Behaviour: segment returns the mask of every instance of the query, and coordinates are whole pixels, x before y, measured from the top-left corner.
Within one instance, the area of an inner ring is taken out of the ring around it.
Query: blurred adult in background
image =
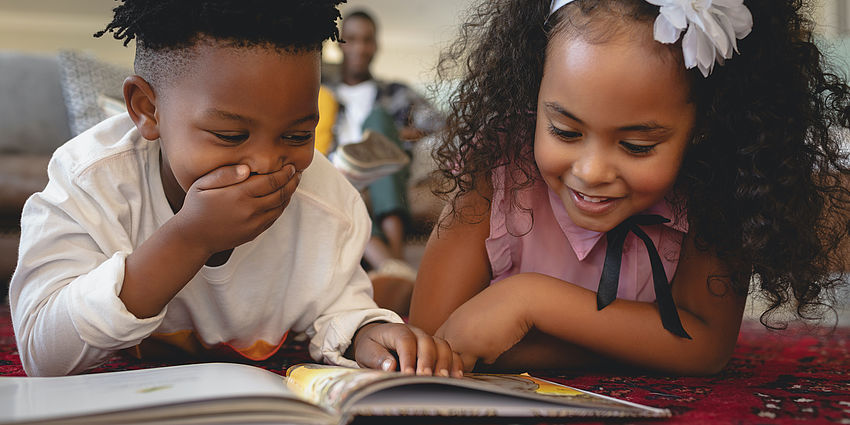
[[[376,21],[369,13],[359,10],[344,16],[341,29],[343,59],[339,78],[325,82],[325,91],[320,97],[320,114],[333,116],[332,139],[326,142],[317,139],[317,149],[330,156],[342,145],[360,142],[366,129],[379,132],[402,147],[408,154],[412,143],[443,127],[443,117],[426,99],[404,84],[376,79],[371,72],[371,64],[378,50]],[[369,185],[364,194],[373,222],[372,236],[364,255],[367,268],[371,268],[370,276],[376,284],[376,302],[386,295],[379,285],[390,281],[396,287],[391,298],[400,300],[400,306],[387,306],[405,314],[416,272],[404,259],[404,247],[409,218],[409,213],[405,195],[409,168],[405,167],[396,173],[379,179]]]

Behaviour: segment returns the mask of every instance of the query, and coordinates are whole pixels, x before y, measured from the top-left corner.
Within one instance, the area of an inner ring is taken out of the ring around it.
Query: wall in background
[[[383,78],[401,80],[421,88],[433,79],[433,70],[439,50],[453,36],[461,14],[471,0],[350,0],[339,8],[343,14],[355,9],[365,9],[374,15],[379,25],[380,50],[374,62],[374,73]],[[0,5],[0,48],[51,54],[63,48],[81,49],[90,52],[102,60],[131,68],[134,53],[133,42],[128,48],[110,37],[94,38],[91,34],[105,27],[112,17],[112,10],[118,3],[113,0],[1,0]],[[331,63],[340,61],[340,53],[335,43],[328,43],[324,58]]]
[[[344,14],[354,9],[366,8],[378,20],[380,50],[374,64],[375,75],[383,78],[405,81],[423,90],[434,78],[434,68],[439,52],[455,35],[462,16],[473,0],[350,0],[340,8]],[[0,48],[35,52],[54,53],[62,47],[85,50],[106,61],[128,67],[132,67],[133,45],[125,47],[119,42],[110,38],[94,39],[91,34],[101,29],[111,20],[111,10],[117,3],[113,0],[1,0],[0,5]],[[846,70],[850,68],[850,42],[845,42],[850,36],[850,0],[818,0],[813,13],[819,23],[824,42],[840,59]],[[332,64],[340,60],[338,48],[329,42],[325,50],[325,59]]]
[[[105,27],[112,15],[111,9],[118,3],[110,0],[4,0],[0,4],[0,49],[36,52],[53,53],[62,48],[70,48],[88,51],[103,60],[120,65],[132,66],[133,49],[124,47],[117,40],[93,38],[92,34]]]

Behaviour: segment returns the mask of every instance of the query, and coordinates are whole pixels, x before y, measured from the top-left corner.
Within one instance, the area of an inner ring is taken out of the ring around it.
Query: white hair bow
[[[668,44],[676,42],[684,30],[685,32],[682,43],[685,64],[688,69],[698,67],[704,76],[708,76],[713,69],[715,62],[722,64],[737,51],[737,40],[746,37],[751,31],[753,24],[752,16],[748,8],[743,4],[743,0],[646,0],[647,2],[660,7],[660,13],[654,24],[654,39],[660,42]],[[550,15],[562,7],[575,0],[551,0]]]

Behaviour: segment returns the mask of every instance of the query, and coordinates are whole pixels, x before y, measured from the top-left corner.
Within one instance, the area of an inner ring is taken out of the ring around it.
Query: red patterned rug
[[[839,327],[833,332],[795,327],[782,331],[769,331],[758,323],[744,322],[734,355],[726,368],[719,374],[709,377],[664,377],[648,375],[570,374],[543,372],[536,375],[594,392],[651,406],[669,408],[674,417],[664,420],[641,421],[641,423],[664,424],[850,424],[850,327]],[[24,376],[17,351],[7,306],[0,307],[0,375]],[[294,339],[284,344],[279,354],[269,360],[252,364],[281,374],[291,364],[311,361],[306,352],[306,343]],[[141,361],[120,354],[92,372],[102,372],[163,366],[176,363]],[[589,424],[597,422],[569,422]]]

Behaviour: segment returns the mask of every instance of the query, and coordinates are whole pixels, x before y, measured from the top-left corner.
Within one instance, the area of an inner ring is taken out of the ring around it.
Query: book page
[[[532,416],[667,417],[671,413],[665,409],[656,409],[603,396],[523,374],[467,374],[462,378],[405,375],[401,373],[310,364],[291,366],[287,372],[287,384],[292,391],[318,404],[357,415],[394,415],[525,416]]]
[[[296,395],[313,403],[335,411],[342,411],[342,406],[346,399],[350,399],[357,392],[377,381],[385,380],[389,377],[395,376],[394,372],[386,372],[370,369],[361,369],[313,364],[301,364],[290,367],[287,371],[287,387]]]
[[[632,411],[624,412],[615,405],[605,406],[584,405],[577,403],[571,406],[553,402],[529,399],[500,394],[496,394],[462,387],[448,387],[432,384],[412,384],[370,394],[359,400],[353,405],[351,413],[360,416],[460,416],[539,417],[603,416],[608,417],[631,416]]]
[[[239,364],[219,363],[205,363],[140,370],[59,377],[0,377],[0,417],[3,422],[32,421],[94,414],[215,399],[258,397],[272,397],[283,400],[296,398],[286,387],[283,377],[257,367]]]

